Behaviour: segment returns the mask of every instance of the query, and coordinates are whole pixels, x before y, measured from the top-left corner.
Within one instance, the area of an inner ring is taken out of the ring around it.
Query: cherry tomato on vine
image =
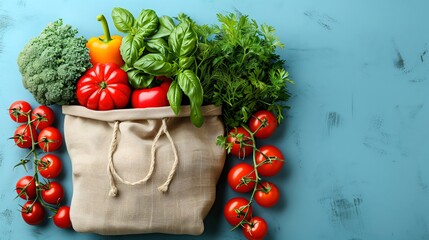
[[[261,240],[265,237],[268,232],[268,225],[266,221],[263,218],[259,217],[254,217],[249,221],[250,222],[243,225],[243,229],[242,230],[245,237],[249,240]]]
[[[255,137],[260,139],[264,139],[270,137],[275,131],[278,125],[277,119],[276,118],[272,112],[265,110],[261,110],[256,112],[251,116],[251,117],[249,121],[249,129],[253,132]]]
[[[55,115],[53,111],[50,107],[42,105],[37,107],[32,111],[31,116],[32,123],[34,127],[38,130],[41,130],[52,125],[55,119]]]
[[[237,226],[244,218],[246,214],[246,219],[246,220],[250,220],[250,219],[252,215],[252,208],[247,199],[240,197],[236,197],[231,199],[225,204],[223,212],[226,220],[230,225],[235,226]]]
[[[40,131],[38,138],[39,146],[44,152],[49,152],[57,150],[61,145],[62,143],[62,135],[60,131],[57,128],[53,127],[47,127]]]
[[[64,196],[64,192],[63,188],[60,183],[56,182],[51,182],[41,187],[42,189],[41,193],[42,199],[46,202],[50,204],[56,205],[60,203],[63,200]]]
[[[227,180],[228,184],[234,191],[242,193],[248,192],[254,189],[256,179],[256,175],[254,169],[254,167],[249,164],[245,163],[239,163],[232,167],[228,173]]]
[[[18,126],[16,130],[13,137],[14,141],[18,147],[23,148],[31,148],[32,146],[32,140],[33,138],[35,142],[38,137],[37,131],[30,125],[25,124]]]
[[[9,108],[9,114],[12,120],[19,123],[27,122],[28,118],[28,116],[30,113],[32,109],[31,105],[27,102],[22,100],[19,100],[12,103]]]
[[[48,179],[55,178],[61,173],[62,169],[62,162],[60,158],[53,154],[47,154],[41,158],[39,163],[38,164],[38,168],[39,172],[43,177]]]
[[[57,211],[53,218],[53,221],[56,226],[63,229],[70,228],[72,225],[70,218],[70,207],[68,206],[61,206]]]
[[[34,178],[31,176],[25,176],[23,177],[17,181],[16,186],[16,191],[18,195],[20,198],[28,200],[36,198],[36,186]]]
[[[263,176],[268,177],[276,175],[282,168],[284,164],[284,157],[282,153],[277,147],[270,145],[265,145],[267,146],[262,146],[256,153],[255,158],[256,162],[259,166],[258,167],[258,173]]]
[[[21,213],[22,217],[27,224],[32,225],[37,225],[43,222],[45,215],[45,210],[42,205],[38,202],[34,202],[34,204],[33,205],[33,201],[27,201],[22,208]]]
[[[268,182],[263,182],[258,184],[258,189],[255,194],[254,197],[255,200],[260,206],[268,208],[274,206],[278,201],[280,197],[280,192],[278,188],[274,183]]]
[[[227,139],[227,142],[231,144],[230,153],[235,156],[241,158],[243,158],[251,154],[252,154],[252,146],[250,146],[254,143],[252,142],[250,133],[247,131],[242,127],[237,127],[229,131]]]

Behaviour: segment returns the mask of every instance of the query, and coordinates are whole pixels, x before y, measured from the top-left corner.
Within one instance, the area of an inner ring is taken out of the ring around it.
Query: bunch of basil
[[[177,25],[172,18],[168,16],[158,17],[155,11],[148,9],[143,9],[136,19],[128,10],[121,8],[113,8],[112,15],[113,22],[118,31],[128,34],[123,38],[120,50],[122,57],[125,62],[123,69],[127,72],[130,84],[135,88],[143,88],[150,87],[153,81],[155,76],[166,76],[173,79],[167,94],[170,105],[175,114],[179,114],[183,93],[188,96],[190,102],[191,112],[191,121],[195,126],[200,127],[204,121],[201,111],[201,106],[203,102],[203,89],[200,81],[198,77],[192,69],[195,68],[195,53],[197,49],[198,37],[192,26],[192,22],[190,18],[184,15],[179,15]]]

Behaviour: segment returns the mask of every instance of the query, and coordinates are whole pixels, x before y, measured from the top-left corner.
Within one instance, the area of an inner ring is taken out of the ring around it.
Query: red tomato
[[[22,208],[21,213],[22,217],[27,224],[33,225],[37,225],[43,222],[45,215],[45,210],[43,207],[39,202],[27,201]]]
[[[249,240],[261,240],[265,237],[268,232],[268,225],[266,221],[263,218],[259,217],[254,217],[249,221],[250,222],[243,225],[243,229],[242,230],[245,237]]]
[[[245,163],[238,163],[238,164],[231,168],[229,172],[227,177],[227,181],[229,185],[234,191],[242,193],[248,192],[254,189],[256,179],[256,175],[254,169],[254,167],[249,164]]]
[[[76,94],[79,104],[85,106],[90,109],[97,110],[108,110],[120,108],[125,108],[128,104],[130,98],[131,90],[128,80],[127,73],[115,64],[113,62],[108,64],[97,64],[86,72],[78,81]]]
[[[270,137],[275,131],[278,125],[278,123],[276,117],[269,111],[265,110],[261,110],[256,112],[255,112],[252,116],[249,121],[249,127],[252,132],[253,132],[255,137],[260,139],[264,139]]]
[[[63,229],[70,228],[72,225],[70,218],[70,207],[68,206],[61,206],[57,211],[53,218],[53,221],[56,226]]]
[[[47,127],[52,125],[55,119],[55,116],[53,111],[50,107],[42,105],[37,107],[32,111],[31,117],[32,123],[35,128],[39,130],[41,130]]]
[[[252,146],[247,146],[249,145],[253,145],[253,143],[251,139],[251,136],[248,131],[247,131],[242,127],[238,127],[229,131],[227,139],[227,142],[231,144],[230,153],[235,156],[241,158],[243,158],[251,154],[252,154]]]
[[[20,100],[19,100],[12,103],[9,108],[9,114],[11,118],[13,121],[21,123],[29,121],[28,120],[28,116],[30,113],[32,109],[30,104],[28,102]]]
[[[31,148],[32,146],[33,140],[35,141],[38,137],[37,131],[32,127],[30,126],[32,125],[23,124],[18,127],[15,131],[13,139],[17,146],[21,148]]]
[[[132,94],[131,99],[131,104],[133,108],[145,108],[156,107],[169,106],[169,102],[167,97],[167,93],[169,89],[170,83],[171,82],[165,81],[159,86],[153,87],[151,88],[135,89]]]
[[[49,152],[57,150],[61,145],[62,143],[62,135],[60,131],[57,128],[53,127],[46,127],[39,133],[38,140],[38,144],[41,149],[45,152]]]
[[[61,173],[62,167],[62,162],[60,158],[53,154],[47,154],[41,158],[39,163],[38,166],[39,174],[48,179],[55,178]]]
[[[269,208],[270,207],[274,206],[278,201],[280,197],[280,192],[278,188],[274,183],[268,182],[264,182],[259,184],[258,185],[259,190],[257,190],[254,196],[255,201],[260,205],[260,206]]]
[[[16,191],[19,197],[26,200],[35,199],[36,197],[36,185],[33,177],[31,176],[25,176],[23,177],[17,181],[16,186]]]
[[[63,199],[64,197],[64,190],[60,183],[56,182],[51,182],[41,187],[43,188],[42,189],[41,194],[43,200],[47,203],[55,205],[59,204]]]
[[[284,159],[283,155],[280,150],[276,147],[271,145],[267,145],[260,148],[259,147],[259,151],[256,152],[255,158],[256,162],[259,166],[258,167],[258,173],[263,176],[268,177],[276,175],[282,168],[284,164]]]
[[[246,215],[246,220],[250,219],[252,215],[252,208],[247,199],[240,197],[236,197],[231,199],[225,204],[223,213],[225,218],[227,222],[233,226],[237,226],[244,218]],[[247,216],[246,214],[247,211]]]

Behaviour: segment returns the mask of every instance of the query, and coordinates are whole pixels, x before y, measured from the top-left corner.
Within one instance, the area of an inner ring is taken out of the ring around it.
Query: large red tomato
[[[169,102],[167,97],[167,93],[169,89],[170,85],[170,81],[166,80],[168,81],[163,81],[160,86],[153,87],[151,88],[135,89],[132,94],[131,99],[131,104],[133,108],[143,108],[156,107],[169,106]]]
[[[238,163],[238,164],[231,168],[229,172],[227,177],[227,181],[229,185],[234,191],[242,193],[248,192],[254,189],[256,179],[256,175],[254,169],[254,167],[249,164],[245,163]]]
[[[284,164],[284,158],[282,152],[276,147],[271,145],[267,145],[260,148],[259,147],[259,151],[256,152],[255,159],[257,164],[259,165],[257,169],[259,174],[266,177],[270,177],[276,175],[282,168]]]
[[[79,104],[83,105],[90,109],[97,110],[109,110],[117,108],[125,108],[129,102],[131,91],[130,84],[129,86],[127,73],[115,64],[113,62],[108,64],[97,64],[86,72],[78,81],[77,86],[77,91],[76,93]]]

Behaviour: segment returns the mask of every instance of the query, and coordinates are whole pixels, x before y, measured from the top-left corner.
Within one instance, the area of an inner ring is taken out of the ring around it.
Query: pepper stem
[[[105,43],[107,43],[111,41],[112,39],[110,33],[110,32],[106,18],[102,14],[97,16],[97,20],[100,21],[103,28],[104,34],[104,39],[99,39]]]

